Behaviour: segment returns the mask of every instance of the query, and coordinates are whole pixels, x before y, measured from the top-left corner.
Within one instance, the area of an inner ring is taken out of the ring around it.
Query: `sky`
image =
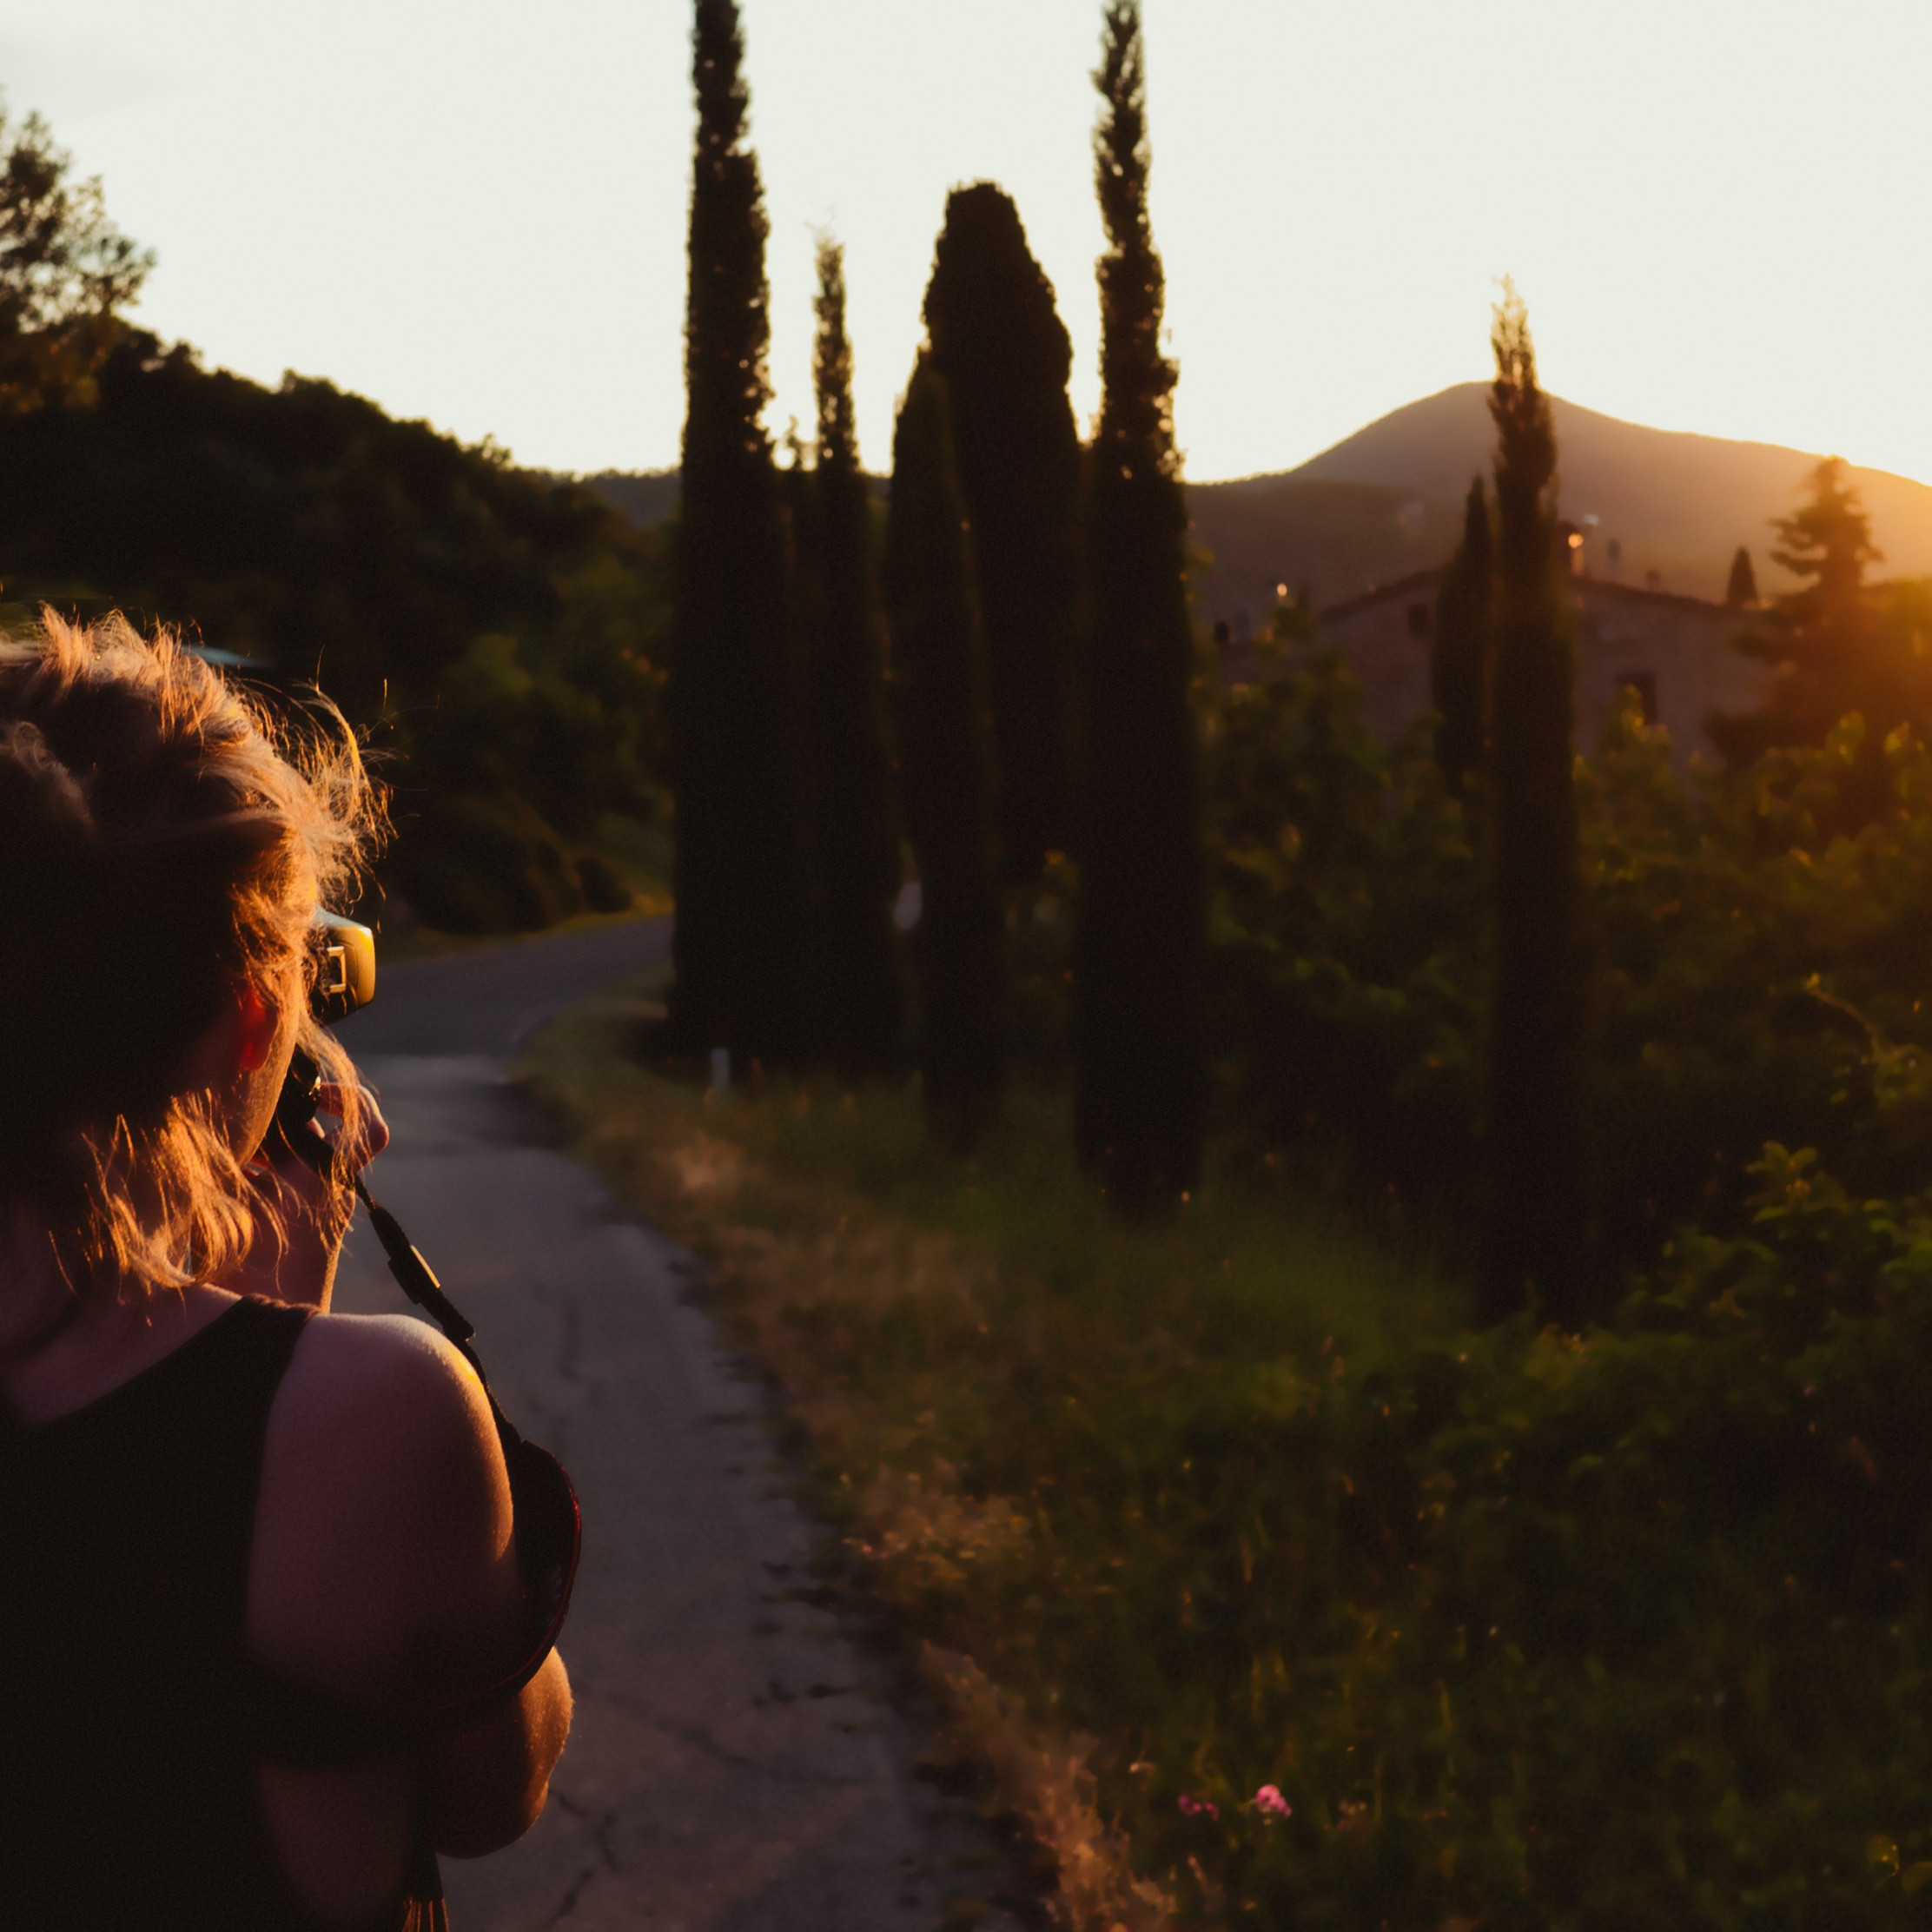
[[[1486,373],[1488,311],[1505,273],[1525,295],[1546,387],[1586,406],[1655,426],[1790,444],[1932,481],[1932,262],[1922,204],[1932,188],[1931,3],[1881,0],[1145,0],[1155,239],[1166,261],[1178,430],[1190,476],[1207,480],[1290,467],[1404,402]],[[656,469],[676,462],[682,415],[683,258],[691,134],[688,0],[0,0],[0,68],[11,111],[42,110],[83,174],[102,175],[113,218],[159,257],[137,319],[221,365],[272,383],[291,367],[554,470]],[[809,422],[813,234],[827,226],[846,244],[862,453],[875,468],[889,464],[892,414],[919,344],[922,296],[949,186],[989,177],[1014,194],[1075,342],[1074,405],[1084,426],[1097,406],[1095,261],[1102,243],[1090,182],[1098,0],[743,0],[756,146],[770,210],[775,433]]]

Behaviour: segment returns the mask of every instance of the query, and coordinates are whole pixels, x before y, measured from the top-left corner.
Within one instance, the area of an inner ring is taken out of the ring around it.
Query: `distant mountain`
[[[1263,625],[1282,585],[1289,596],[1306,592],[1319,607],[1442,562],[1459,533],[1462,500],[1472,475],[1488,469],[1492,439],[1484,383],[1459,384],[1387,414],[1291,472],[1188,486],[1197,548],[1213,560],[1194,576],[1196,609],[1204,620]],[[1750,549],[1761,587],[1775,591],[1784,576],[1770,560],[1770,519],[1790,510],[1816,455],[1783,447],[1644,427],[1554,398],[1563,513],[1580,524],[1593,515],[1582,556],[1589,573],[1642,586],[1655,571],[1664,589],[1720,599],[1737,545]],[[1932,487],[1880,470],[1853,469],[1889,575],[1932,574]],[[674,513],[680,487],[678,471],[605,473],[581,480],[641,527]]]
[[[1492,439],[1485,383],[1469,382],[1405,406],[1287,473],[1188,487],[1197,541],[1216,561],[1196,579],[1197,606],[1208,619],[1267,612],[1279,583],[1307,587],[1320,605],[1439,562],[1455,541],[1461,499],[1473,473],[1487,471]],[[1732,553],[1740,543],[1750,549],[1761,586],[1775,590],[1784,575],[1770,563],[1770,519],[1790,510],[1816,455],[1790,448],[1647,428],[1554,398],[1563,513],[1579,523],[1594,515],[1583,554],[1589,572],[1642,586],[1654,570],[1664,588],[1715,599],[1722,596]],[[1889,576],[1932,573],[1932,487],[1881,470],[1853,469]]]
[[[1318,607],[1444,561],[1462,527],[1460,502],[1383,482],[1329,480],[1294,472],[1225,483],[1188,484],[1187,496],[1198,559],[1192,583],[1197,614],[1208,622],[1227,619],[1239,637],[1263,628],[1279,595],[1307,597]]]

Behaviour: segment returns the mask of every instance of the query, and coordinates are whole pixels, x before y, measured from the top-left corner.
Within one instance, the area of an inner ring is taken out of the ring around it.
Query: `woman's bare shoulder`
[[[424,1675],[464,1681],[472,1653],[493,1657],[500,1640],[498,1578],[510,1540],[509,1487],[486,1396],[473,1372],[441,1334],[407,1317],[322,1315],[308,1323],[269,1416],[250,1576],[250,1644],[264,1661],[347,1697],[436,1702],[440,1687]]]

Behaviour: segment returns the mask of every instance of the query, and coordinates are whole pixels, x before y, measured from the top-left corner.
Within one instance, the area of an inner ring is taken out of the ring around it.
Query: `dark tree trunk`
[[[1585,1176],[1584,1088],[1589,996],[1573,758],[1573,656],[1555,556],[1555,439],[1549,402],[1538,387],[1526,318],[1512,290],[1498,311],[1494,338],[1498,370],[1490,403],[1498,433],[1495,461],[1500,594],[1491,729],[1495,852],[1493,973],[1486,1138],[1490,1193],[1484,1289],[1486,1314],[1499,1320],[1527,1305],[1565,1325],[1579,1327],[1596,1311],[1585,1270]]]
[[[1138,0],[1115,0],[1106,8],[1102,64],[1095,78],[1106,104],[1095,142],[1097,186],[1109,249],[1101,261],[1103,404],[1090,462],[1090,631],[1082,684],[1087,784],[1078,854],[1081,897],[1075,941],[1076,1138],[1079,1153],[1124,1214],[1151,1212],[1195,1184],[1200,1168],[1206,1084],[1199,1001],[1206,931],[1199,757],[1189,692],[1194,662],[1186,587],[1186,514],[1170,414],[1175,370],[1160,351],[1164,277],[1148,225],[1143,53]]]
[[[851,353],[846,328],[843,250],[827,240],[819,245],[815,367],[819,433],[811,497],[815,596],[808,637],[818,885],[824,917],[823,1039],[836,1068],[850,1077],[895,1064],[899,1053],[900,994],[893,910],[901,874],[883,716],[883,652],[868,486],[859,465],[854,427]]]
[[[905,812],[921,879],[922,909],[915,947],[921,996],[921,1060],[928,1116],[936,1137],[957,1152],[971,1147],[996,1106],[1002,1069],[998,1019],[1002,985],[1002,919],[995,878],[982,649],[968,527],[956,479],[944,384],[922,359],[902,407],[896,435],[885,584],[893,641]]]
[[[675,800],[673,1041],[692,1051],[724,1044],[743,1058],[792,1059],[805,1048],[808,981],[796,963],[811,938],[800,820],[796,697],[789,658],[785,532],[777,473],[760,418],[767,399],[766,223],[756,160],[745,146],[742,36],[734,0],[697,0],[693,62],[699,116],[691,214],[686,363],[688,409],[684,441],[674,632],[666,695]]]
[[[1453,787],[1460,789],[1469,773],[1483,765],[1486,751],[1491,674],[1493,570],[1490,523],[1483,482],[1479,476],[1472,481],[1466,501],[1464,539],[1443,573],[1439,590],[1432,652],[1432,702],[1441,718],[1436,742],[1437,759]]]

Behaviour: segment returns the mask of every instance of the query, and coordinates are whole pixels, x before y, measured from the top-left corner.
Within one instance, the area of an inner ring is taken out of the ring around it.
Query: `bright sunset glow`
[[[1487,370],[1486,321],[1495,277],[1512,273],[1528,301],[1547,385],[1591,407],[1664,427],[1789,443],[1932,480],[1932,413],[1923,370],[1932,271],[1915,213],[1932,183],[1932,129],[1919,97],[1932,57],[1932,10],[1912,0],[1850,0],[1829,10],[1786,0],[1629,0],[1612,9],[1539,0],[1385,0],[1342,7],[1258,0],[1147,0],[1155,230],[1167,264],[1181,443],[1199,479],[1289,466],[1395,406]],[[568,469],[661,467],[677,460],[691,116],[685,0],[345,0],[323,10],[270,0],[0,0],[0,46],[14,109],[42,109],[84,172],[102,172],[116,222],[160,255],[139,318],[268,381],[292,365],[474,440],[492,433],[523,461]],[[811,418],[808,341],[812,228],[829,222],[848,245],[861,433],[869,463],[889,460],[890,411],[918,341],[920,301],[949,184],[989,175],[1014,192],[1076,344],[1075,407],[1095,407],[1096,219],[1088,160],[1099,11],[1093,0],[744,0],[754,126],[771,221],[774,427]]]

